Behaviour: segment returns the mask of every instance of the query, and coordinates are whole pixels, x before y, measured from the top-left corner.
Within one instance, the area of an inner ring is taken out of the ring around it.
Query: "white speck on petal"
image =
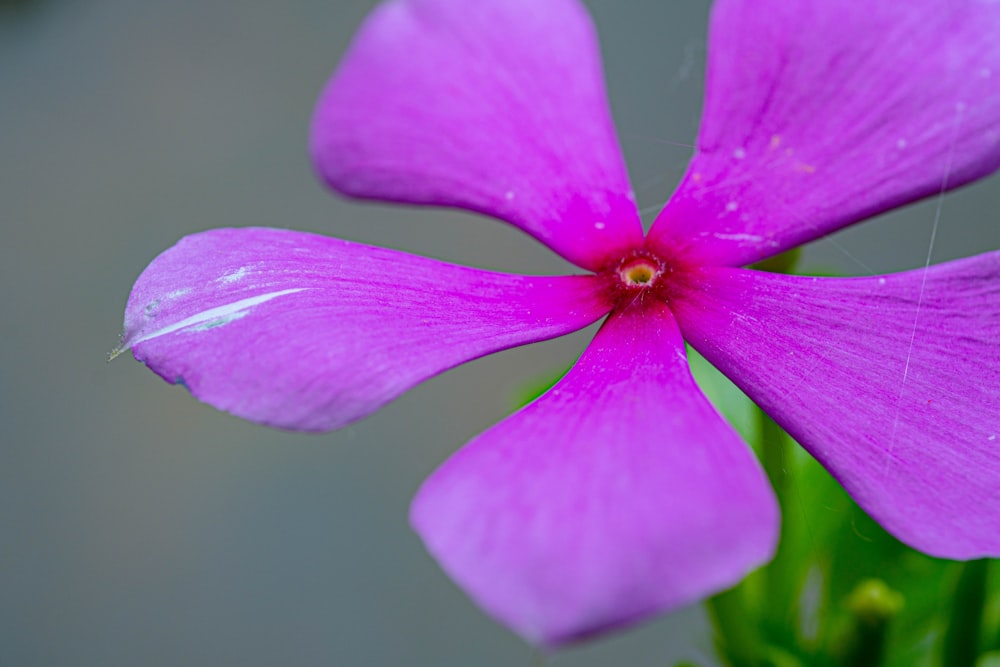
[[[997,436],[995,435],[997,434],[992,434],[986,439],[989,441],[995,441]]]
[[[180,321],[144,335],[123,345],[122,352],[133,346],[152,339],[184,329],[202,330],[230,322],[246,315],[251,308],[281,296],[305,290],[307,288],[292,288],[247,298],[203,311]]]
[[[191,288],[183,288],[172,291],[165,295],[165,298],[169,299],[173,299],[178,298],[185,295],[190,292],[191,292]]]
[[[743,147],[733,150],[733,158],[740,160],[744,159],[746,156],[746,151]]]
[[[226,274],[216,279],[216,282],[231,283],[237,282],[243,278],[248,272],[247,267],[243,266],[234,271]]]
[[[886,280],[884,277],[880,277],[878,280],[878,284],[880,285],[884,285],[886,284]]]
[[[744,233],[735,233],[729,234],[717,232],[712,235],[717,239],[731,241],[741,241],[757,243],[763,240],[763,236]]]
[[[507,201],[511,201],[515,198],[515,194],[514,191],[507,191],[505,194],[505,198]]]
[[[726,205],[725,210],[729,212],[733,212],[737,210],[738,208],[738,203],[735,201],[729,201]]]
[[[594,223],[594,227],[598,230],[602,230],[605,229],[606,225],[604,222],[599,221]]]

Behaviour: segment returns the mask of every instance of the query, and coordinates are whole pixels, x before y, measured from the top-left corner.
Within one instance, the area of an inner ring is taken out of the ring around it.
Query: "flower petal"
[[[287,429],[315,431],[334,429],[366,416],[421,381],[468,360],[506,348],[566,334],[592,323],[608,311],[593,276],[533,277],[486,272],[393,251],[320,236],[275,229],[219,229],[187,237],[153,261],[137,281],[127,305],[123,345],[169,382],[182,383],[200,400],[250,420]]]
[[[425,482],[413,504],[411,521],[443,568],[487,611],[532,642],[553,646],[685,605],[730,586],[771,557],[778,535],[778,509],[769,485],[751,451],[698,390],[691,377],[675,320],[662,305],[611,316],[572,371],[548,393],[466,445]]]
[[[854,2],[823,0],[719,0],[712,15],[706,99],[697,152],[680,187],[656,221],[649,240],[656,249],[694,264],[745,265],[814,239],[875,214],[982,177],[1000,165],[1000,3],[984,0],[929,0]]]
[[[672,305],[686,339],[739,386],[835,475],[863,508],[900,540],[931,555],[961,559],[1000,555],[1000,251],[892,276],[842,279],[795,277],[724,268],[694,270],[679,286]]]
[[[533,235],[579,266],[595,270],[642,241],[642,229],[608,108],[596,35],[586,11],[576,0],[394,0],[381,5],[362,27],[346,58],[322,95],[313,120],[311,149],[318,171],[331,186],[346,195],[383,200],[462,207],[506,220]]]

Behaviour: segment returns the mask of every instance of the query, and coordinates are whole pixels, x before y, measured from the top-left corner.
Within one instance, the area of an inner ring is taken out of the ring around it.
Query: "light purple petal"
[[[345,59],[320,98],[313,120],[311,150],[319,172],[332,187],[352,197],[462,207],[503,219],[528,232],[577,265],[595,270],[642,242],[642,230],[608,108],[596,35],[585,9],[575,0],[395,0],[382,4],[363,25]]]
[[[427,480],[413,503],[411,521],[441,565],[484,609],[530,641],[553,646],[685,605],[732,585],[771,557],[778,535],[778,509],[768,482],[748,447],[711,406],[692,380],[675,320],[663,305],[612,315],[574,368],[550,392],[466,445]]]
[[[650,237],[653,248],[693,264],[741,265],[772,255],[893,207],[967,183],[1000,167],[1000,3],[987,0],[877,0],[870,2],[819,0],[718,0],[712,15],[705,109],[696,154],[680,187],[656,221]]]
[[[562,335],[588,325],[608,311],[593,276],[529,277],[480,271],[394,251],[313,235],[274,229],[219,229],[187,237],[153,261],[135,284],[126,309],[123,345],[169,382],[182,382],[199,400],[253,421],[288,429],[318,431],[336,428],[368,415],[419,382],[463,362],[505,348]]]
[[[794,277],[723,268],[695,270],[679,286],[672,306],[687,340],[755,400],[839,479],[857,502],[897,538],[932,555],[960,559],[1000,555],[1000,251],[921,270],[881,277],[841,279]]]

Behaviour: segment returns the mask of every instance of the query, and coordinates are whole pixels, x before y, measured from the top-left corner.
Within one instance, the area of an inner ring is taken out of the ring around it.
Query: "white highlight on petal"
[[[738,148],[733,151],[733,157],[736,159],[741,160],[746,157],[746,150],[743,148]]]
[[[248,269],[246,266],[242,266],[235,270],[216,279],[216,282],[233,283],[242,279],[248,273]]]
[[[249,314],[250,310],[243,310],[233,314],[218,318],[190,327],[183,329],[182,332],[200,332],[226,325]]]
[[[180,321],[139,337],[124,344],[118,353],[126,350],[133,346],[158,337],[191,327],[195,327],[218,321],[222,324],[230,322],[246,315],[249,309],[281,296],[302,291],[308,288],[291,288],[247,298],[203,311]],[[199,330],[206,330],[212,328],[206,326]]]
[[[763,236],[746,233],[737,233],[727,234],[725,233],[717,232],[712,235],[717,239],[731,241],[744,241],[753,243],[757,243],[763,240]]]

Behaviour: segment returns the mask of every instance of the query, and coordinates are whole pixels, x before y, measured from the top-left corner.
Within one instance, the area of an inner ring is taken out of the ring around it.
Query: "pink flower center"
[[[666,278],[671,269],[662,259],[644,250],[637,250],[627,255],[602,273],[606,280],[612,301],[617,309],[644,304],[650,297],[665,302],[668,283]]]
[[[618,269],[618,275],[623,284],[628,288],[646,288],[651,287],[662,272],[662,265],[653,258],[640,256],[623,262]]]

